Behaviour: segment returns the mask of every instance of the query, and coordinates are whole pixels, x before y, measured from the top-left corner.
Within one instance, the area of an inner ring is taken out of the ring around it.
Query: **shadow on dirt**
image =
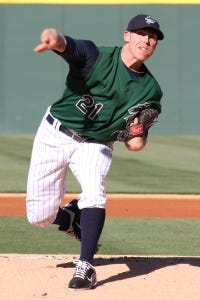
[[[94,259],[94,264],[96,267],[100,266],[118,264],[124,264],[128,266],[128,271],[116,274],[98,282],[98,286],[103,285],[109,282],[117,281],[148,274],[159,269],[171,266],[182,264],[186,264],[197,267],[200,267],[200,257],[132,257],[122,256],[120,257],[98,258]],[[69,268],[73,267],[74,269],[74,264],[72,262],[64,264],[58,264],[57,267],[64,268]]]

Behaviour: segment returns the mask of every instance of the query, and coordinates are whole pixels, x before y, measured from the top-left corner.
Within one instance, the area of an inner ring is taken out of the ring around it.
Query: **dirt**
[[[78,257],[72,255],[39,255],[5,254],[0,254],[0,299],[5,300],[16,300],[43,299],[54,300],[58,299],[83,300],[93,299],[98,300],[200,300],[200,291],[199,287],[200,277],[200,257],[166,257],[150,256],[146,257],[134,256],[95,256],[94,264],[96,268],[98,283],[96,288],[92,290],[82,291],[70,291],[67,286],[69,281],[73,275],[74,269],[73,260]],[[107,216],[144,217],[175,217],[200,218],[200,196],[182,195],[108,195]],[[0,197],[0,215],[25,215],[25,194],[2,194]],[[66,195],[63,204],[77,195]]]
[[[196,218],[200,218],[200,195],[189,195],[167,194],[158,195],[150,194],[140,195],[142,194],[107,194],[107,216],[137,217],[173,217]],[[12,194],[7,193],[3,194],[0,194],[0,215],[15,215],[22,216],[26,214],[25,197],[27,196],[24,194]],[[62,205],[71,200],[77,197],[77,194],[66,194],[61,204]]]
[[[128,256],[124,257],[110,256],[97,256],[95,260],[98,282],[96,288],[92,290],[82,291],[69,291],[67,285],[73,274],[74,268],[72,262],[76,257],[72,255],[61,256],[57,255],[52,256],[46,255],[20,255],[14,254],[10,255],[2,254],[0,257],[0,299],[5,300],[16,300],[43,299],[54,300],[58,299],[83,300],[89,299],[102,300],[187,300],[200,300],[199,282],[200,276],[200,258],[166,257],[138,257]]]

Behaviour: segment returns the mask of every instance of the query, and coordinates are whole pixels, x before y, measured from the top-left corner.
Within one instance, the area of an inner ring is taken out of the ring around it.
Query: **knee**
[[[36,217],[33,215],[29,213],[27,213],[27,218],[29,223],[34,226],[39,227],[46,227],[51,224],[49,221],[49,220],[42,218]]]
[[[54,208],[50,210],[51,209],[45,209],[45,207],[41,205],[38,205],[36,198],[28,198],[27,196],[26,207],[26,214],[28,222],[34,226],[39,227],[46,227],[52,224],[54,221],[56,217],[56,213],[57,213],[54,209]]]
[[[37,227],[45,227],[44,222],[39,220],[36,221],[27,216],[27,218],[30,224]]]

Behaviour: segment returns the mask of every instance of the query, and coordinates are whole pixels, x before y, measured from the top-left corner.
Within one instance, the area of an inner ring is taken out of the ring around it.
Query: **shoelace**
[[[73,263],[76,265],[76,269],[74,273],[74,277],[79,277],[83,279],[87,276],[86,275],[87,270],[91,268],[94,269],[94,267],[87,262],[79,260],[75,260]]]

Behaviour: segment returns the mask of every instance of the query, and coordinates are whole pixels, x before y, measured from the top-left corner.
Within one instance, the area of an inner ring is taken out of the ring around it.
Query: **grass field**
[[[150,135],[148,144],[144,150],[140,152],[131,152],[126,149],[122,143],[116,143],[113,155],[113,162],[109,173],[106,180],[106,184],[107,192],[112,193],[183,193],[200,194],[200,188],[199,180],[200,176],[200,156],[199,152],[200,146],[200,136],[156,136]],[[30,158],[33,139],[33,135],[0,135],[0,192],[26,192],[26,182]],[[69,170],[67,178],[68,182],[68,192],[79,192],[81,189]]]
[[[200,241],[199,237],[200,227],[200,220],[196,219],[187,219],[147,218],[122,218],[110,217],[106,219],[105,227],[100,240],[101,247],[98,254],[125,255],[159,255],[190,256],[200,256]],[[0,225],[1,229],[0,234],[0,253],[53,254],[78,254],[80,250],[80,243],[62,232],[58,231],[57,226],[52,226],[45,228],[37,228],[30,225],[25,217],[8,217],[0,216]]]
[[[150,136],[148,145],[143,151],[134,153],[129,151],[120,143],[116,143],[113,158],[113,162],[106,181],[107,193],[158,193],[200,194],[199,180],[200,176],[200,136]],[[200,256],[200,241],[199,237],[200,225],[200,219],[135,218],[107,218],[104,230],[100,241],[103,245],[100,249],[99,254],[164,255]],[[8,217],[0,216],[0,223],[0,253],[48,253],[52,254],[67,253],[79,253],[79,243],[58,231],[56,226],[51,226],[47,228],[35,228],[28,223],[26,217]],[[9,135],[0,137],[0,192],[26,192],[26,183],[33,139],[33,135]],[[80,188],[70,172],[67,177],[68,183],[68,192],[79,192]]]

